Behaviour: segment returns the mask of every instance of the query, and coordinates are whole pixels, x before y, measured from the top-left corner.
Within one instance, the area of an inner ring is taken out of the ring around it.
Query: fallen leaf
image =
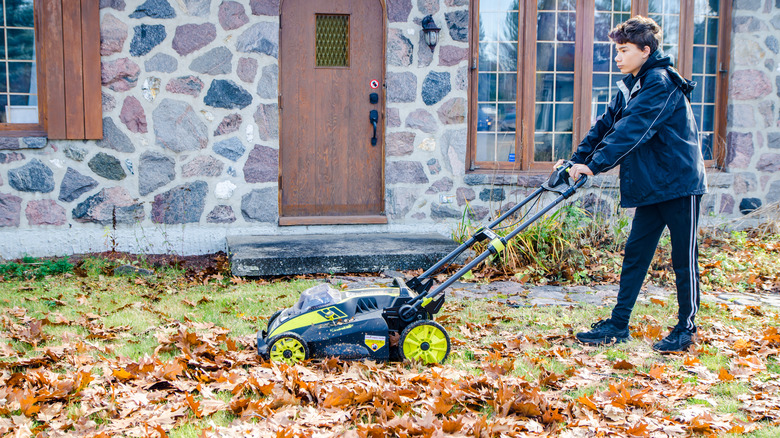
[[[736,378],[731,374],[730,374],[726,368],[721,368],[719,372],[718,378],[722,381],[727,382],[732,381]]]

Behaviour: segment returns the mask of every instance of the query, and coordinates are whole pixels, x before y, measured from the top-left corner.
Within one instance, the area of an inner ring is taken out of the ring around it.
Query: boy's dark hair
[[[651,54],[657,49],[663,37],[663,32],[661,28],[653,19],[637,15],[622,23],[613,28],[608,35],[611,40],[618,44],[632,43],[642,50],[649,45]]]

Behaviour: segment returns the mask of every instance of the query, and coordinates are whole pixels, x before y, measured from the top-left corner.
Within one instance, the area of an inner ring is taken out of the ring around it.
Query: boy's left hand
[[[583,164],[574,164],[569,171],[569,175],[576,181],[579,177],[579,176],[584,175],[593,176],[593,172],[591,170],[587,165]]]

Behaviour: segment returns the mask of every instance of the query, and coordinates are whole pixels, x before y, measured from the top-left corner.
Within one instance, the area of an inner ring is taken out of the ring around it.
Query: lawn
[[[149,277],[110,275],[113,262],[97,258],[87,259],[73,273],[48,275],[38,279],[5,278],[0,284],[0,436],[159,436],[163,437],[234,436],[433,436],[442,432],[459,436],[707,436],[729,434],[761,437],[780,436],[780,323],[777,309],[702,304],[699,316],[700,340],[688,354],[661,356],[649,348],[675,319],[676,303],[657,301],[635,308],[632,342],[600,348],[580,346],[572,334],[609,312],[608,307],[573,307],[514,308],[492,301],[449,301],[436,318],[450,333],[453,351],[444,365],[430,366],[412,363],[343,362],[333,359],[292,366],[261,363],[254,350],[255,335],[275,310],[292,305],[302,290],[327,279],[287,279],[253,282],[214,273],[193,276],[174,269],[159,269]]]

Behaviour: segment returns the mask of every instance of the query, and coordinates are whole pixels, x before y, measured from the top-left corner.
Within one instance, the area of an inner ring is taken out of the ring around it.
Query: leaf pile
[[[259,362],[252,336],[237,336],[215,324],[167,319],[165,325],[149,328],[157,340],[157,348],[136,360],[114,354],[112,346],[134,341],[127,327],[105,327],[97,314],[85,313],[71,320],[53,312],[37,319],[18,306],[0,316],[0,435],[49,437],[66,436],[166,436],[181,426],[194,423],[204,436],[224,437],[241,436],[336,436],[383,437],[388,435],[430,437],[445,434],[474,437],[513,436],[666,436],[713,435],[754,430],[761,425],[780,424],[780,375],[767,368],[776,369],[780,340],[777,315],[756,308],[730,309],[729,325],[714,317],[702,322],[700,347],[687,356],[662,357],[641,348],[620,359],[613,354],[620,350],[585,348],[575,343],[569,330],[552,330],[543,334],[523,333],[505,328],[510,319],[495,304],[487,322],[475,323],[459,304],[448,304],[440,319],[453,338],[453,360],[442,366],[324,360],[291,367]],[[740,415],[717,413],[717,389],[729,384],[744,384],[748,389],[738,396]],[[633,329],[635,338],[656,340],[663,330],[653,318],[645,315]],[[88,334],[57,337],[46,334],[46,326],[82,327]],[[717,373],[700,362],[714,350],[725,360]],[[229,420],[218,426],[210,424],[210,419],[220,415]],[[738,329],[735,324],[747,321],[761,322]],[[29,347],[26,355],[19,346]]]

